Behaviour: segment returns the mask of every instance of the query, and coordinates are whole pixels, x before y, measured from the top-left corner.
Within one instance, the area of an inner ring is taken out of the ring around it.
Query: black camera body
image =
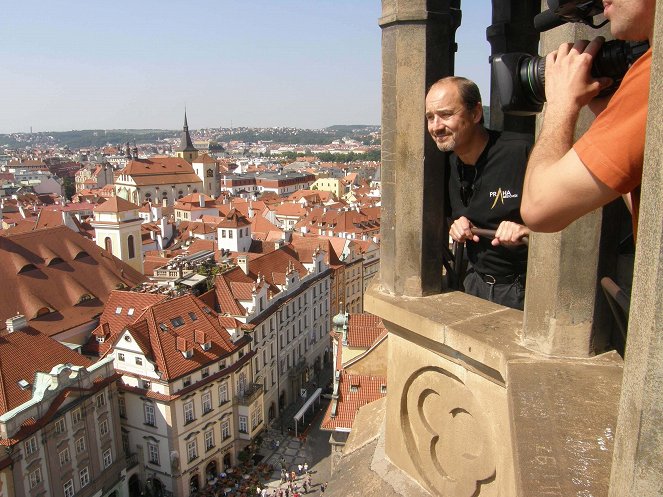
[[[546,100],[545,91],[545,57],[535,56],[525,53],[514,52],[497,55],[493,57],[492,66],[493,75],[496,81],[502,110],[507,114],[525,116],[535,114],[541,111]],[[594,60],[591,73],[595,78],[602,77],[610,77],[613,81],[612,85],[602,91],[600,95],[608,95],[617,89],[630,65],[649,49],[649,42],[627,42],[619,40],[612,40],[604,44]]]
[[[541,111],[546,100],[545,91],[545,57],[523,53],[514,52],[494,55],[491,61],[493,76],[496,82],[502,110],[506,114],[525,116],[535,114]],[[610,77],[613,81],[611,87],[601,91],[603,96],[615,91],[631,64],[649,49],[649,42],[629,42],[614,40],[604,43],[594,60],[591,73],[595,77]],[[536,16],[533,22],[538,31],[545,31],[568,22],[580,22],[598,28],[605,25],[606,21],[598,25],[593,24],[593,16],[603,12],[602,0],[548,0],[549,9]]]

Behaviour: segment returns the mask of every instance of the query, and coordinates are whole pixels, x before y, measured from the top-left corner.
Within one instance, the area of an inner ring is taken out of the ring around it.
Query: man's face
[[[610,21],[610,28],[613,35],[619,39],[633,41],[641,41],[647,39],[651,40],[653,33],[653,28],[656,0],[603,0],[604,14]]]
[[[451,83],[443,83],[432,87],[426,98],[426,115],[428,131],[439,149],[444,152],[456,151],[457,153],[463,151],[468,144],[480,119],[480,115],[477,110],[469,111],[461,99],[455,84]]]

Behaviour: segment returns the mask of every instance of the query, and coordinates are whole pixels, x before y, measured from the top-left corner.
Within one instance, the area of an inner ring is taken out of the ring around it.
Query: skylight
[[[115,314],[120,315],[122,311],[122,307],[120,306],[118,306],[115,311]]]

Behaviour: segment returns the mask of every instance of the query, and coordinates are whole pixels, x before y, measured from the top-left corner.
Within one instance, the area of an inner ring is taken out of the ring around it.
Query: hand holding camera
[[[600,76],[596,78],[592,76],[592,65],[604,42],[604,37],[597,37],[593,41],[581,40],[574,43],[568,43],[561,45],[559,49],[547,55],[545,62],[545,93],[549,106],[565,113],[577,113],[604,89],[609,87],[612,83],[612,78],[608,76]]]

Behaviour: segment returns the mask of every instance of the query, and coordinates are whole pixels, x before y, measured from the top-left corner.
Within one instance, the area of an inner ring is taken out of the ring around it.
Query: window
[[[194,312],[189,312],[188,314],[190,318],[192,321],[196,321],[198,319],[197,316]]]
[[[144,405],[144,421],[146,425],[152,426],[156,426],[155,411],[154,406],[151,404],[147,403],[145,404]]]
[[[170,320],[174,328],[180,327],[181,326],[185,324],[185,323],[184,319],[180,316],[175,317]]]
[[[37,440],[35,436],[33,436],[24,443],[25,451],[27,455],[34,454],[37,450]]]
[[[232,230],[228,230],[228,237],[229,239],[233,239],[233,232]]]
[[[152,381],[143,379],[142,382],[142,387],[149,390],[151,386],[151,382]]]
[[[188,461],[190,462],[197,458],[198,457],[197,450],[197,443],[195,439],[187,443],[187,449]]]
[[[195,417],[194,412],[194,406],[192,401],[191,401],[184,404],[184,416],[185,424],[194,421]]]
[[[63,466],[67,464],[71,461],[70,452],[68,447],[66,447],[61,451],[59,453],[59,458],[60,466]]]
[[[103,407],[106,403],[105,394],[106,393],[102,392],[96,396],[96,407],[99,408]]]
[[[74,495],[74,487],[73,480],[71,479],[64,483],[63,487],[64,497],[73,497]]]
[[[226,420],[222,421],[221,427],[221,431],[223,440],[225,440],[230,437],[230,422],[227,418]]]
[[[209,368],[207,367],[205,368],[203,368],[201,372],[201,377],[204,378],[208,377],[209,375]]]
[[[104,419],[105,420],[102,420],[99,426],[99,432],[101,437],[108,435],[109,431],[109,425],[108,420]]]
[[[205,432],[204,436],[205,444],[205,449],[208,450],[212,449],[214,446],[214,435],[213,430],[208,430],[210,431]]]
[[[34,471],[30,472],[29,477],[29,481],[30,489],[34,488],[42,482],[42,478],[41,469],[40,467],[37,467]]]
[[[89,484],[90,479],[89,478],[89,471],[87,465],[86,467],[79,471],[79,477],[80,487],[84,487]]]
[[[103,466],[104,468],[108,468],[112,463],[113,462],[111,449],[107,449],[107,450],[103,452]]]
[[[219,393],[219,405],[220,405],[228,401],[228,386],[227,382],[225,382],[220,385],[218,389]]]
[[[132,307],[128,309],[127,314],[128,316],[132,316],[136,310]]]
[[[66,425],[65,418],[63,417],[58,419],[55,423],[55,432],[58,434],[64,433],[66,430]]]
[[[159,458],[159,454],[158,445],[153,443],[148,442],[147,445],[148,451],[148,462],[152,464],[159,465],[160,465]]]
[[[84,436],[83,436],[79,438],[78,438],[75,443],[76,453],[79,454],[85,451],[86,449],[86,445]]]
[[[202,406],[203,414],[205,414],[211,411],[212,407],[211,392],[210,393],[209,391],[202,394]]]
[[[73,411],[72,412],[71,417],[72,415],[72,424],[75,425],[79,423],[82,419],[82,411],[79,407]]]
[[[123,353],[118,353],[118,360],[122,362],[125,362],[125,354]]]
[[[239,373],[238,386],[238,391],[240,396],[243,395],[247,385],[247,380],[246,373],[242,371],[242,372]]]
[[[120,315],[122,311],[122,307],[121,306],[117,306],[119,307],[116,307],[115,314]]]
[[[133,235],[129,235],[127,238],[127,248],[129,260],[135,258],[135,254],[134,237]]]
[[[239,425],[239,432],[244,433],[248,433],[248,421],[247,416],[243,415],[240,415],[238,419]]]
[[[191,385],[191,376],[186,376],[188,377],[183,378],[183,388],[185,388]]]
[[[136,357],[135,360],[135,364],[141,366],[142,366],[143,362],[141,357]]]

